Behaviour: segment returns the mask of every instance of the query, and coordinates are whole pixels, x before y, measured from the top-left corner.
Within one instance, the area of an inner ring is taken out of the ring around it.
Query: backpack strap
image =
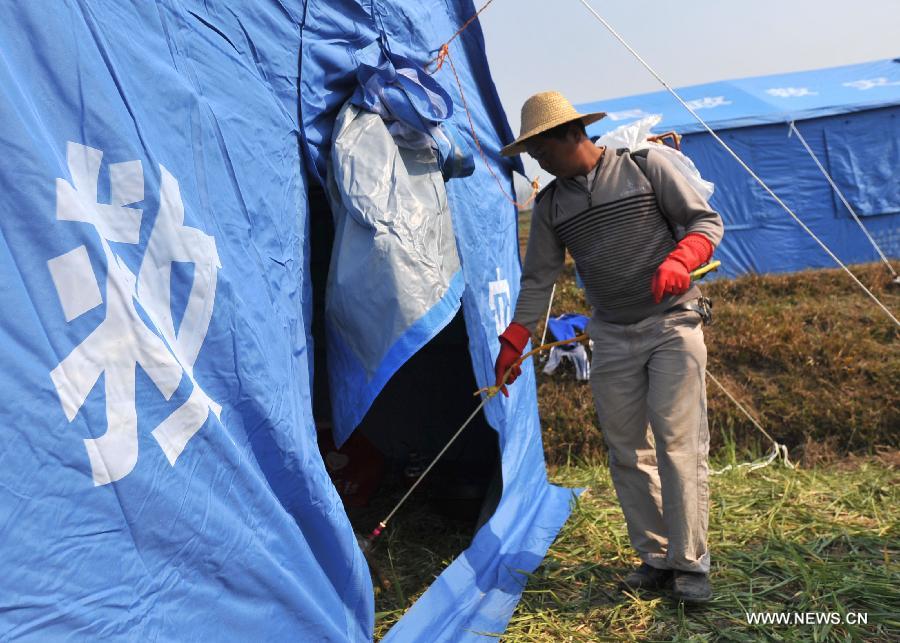
[[[644,148],[633,151],[626,147],[614,149],[617,156],[621,156],[627,153],[639,168],[646,177],[646,163],[650,148]]]
[[[647,179],[649,182],[650,180],[648,176],[646,167],[648,155],[652,148],[643,148],[635,151],[624,150],[629,151],[632,159]],[[683,235],[683,231],[679,236],[679,232],[666,215],[662,217],[673,238],[677,242]],[[662,208],[660,205],[660,210],[662,213]]]
[[[625,150],[630,152],[631,157],[642,172],[646,177],[646,167],[647,159],[650,149],[651,148],[643,148],[635,151]]]
[[[551,194],[555,191],[556,183],[556,179],[554,179],[546,186],[539,191],[535,198],[534,202],[535,206],[546,196]]]

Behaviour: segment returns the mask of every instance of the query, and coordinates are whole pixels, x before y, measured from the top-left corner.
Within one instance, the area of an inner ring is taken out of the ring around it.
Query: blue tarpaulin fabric
[[[678,88],[677,92],[700,116],[716,130],[802,120],[896,105],[900,100],[900,58],[824,69],[738,79]],[[684,134],[704,131],[703,127],[667,90],[580,104],[580,111],[606,111],[608,116],[590,127],[590,134],[600,135],[625,123],[655,114],[663,117],[657,127],[659,131],[675,130]]]
[[[367,566],[317,449],[311,416],[305,302],[305,181],[298,146],[296,91],[301,9],[266,0],[209,8],[202,1],[154,3],[68,2],[49,12],[43,3],[21,3],[0,22],[0,140],[5,153],[0,165],[0,263],[2,267],[0,329],[3,444],[0,453],[0,640],[369,640],[373,625],[373,595]]]
[[[0,263],[2,271],[0,414],[6,434],[0,455],[0,639],[121,638],[148,640],[368,640],[373,630],[373,594],[366,564],[316,446],[310,398],[312,373],[307,176],[322,182],[336,112],[358,87],[356,53],[381,38],[391,51],[423,65],[475,10],[471,2],[239,2],[161,1],[156,3],[71,2],[50,13],[39,3],[23,3],[0,24],[0,140],[7,152],[0,164]],[[486,418],[499,433],[504,491],[496,513],[387,636],[398,641],[461,641],[504,630],[526,581],[567,517],[573,492],[546,482],[532,368],[527,364],[509,399],[497,397],[486,406]],[[462,298],[474,372],[480,386],[492,383],[499,332],[508,324],[520,274],[515,213],[481,162],[472,176],[447,183],[464,283]],[[512,138],[486,67],[482,37],[476,23],[451,45],[479,137],[496,172],[508,178],[514,165],[497,151]],[[447,68],[434,77],[454,100],[452,123],[470,145],[460,93]]]
[[[896,59],[825,69],[735,80],[678,89],[691,106],[844,263],[877,261],[880,257],[796,136],[789,137],[788,123],[793,122],[887,257],[900,257],[900,183],[896,179],[900,162],[900,62]],[[682,151],[692,159],[703,177],[717,185],[710,202],[723,216],[726,234],[715,256],[723,262],[717,276],[732,277],[747,273],[787,272],[810,268],[835,267],[835,263],[667,91],[578,105],[582,111],[604,109],[610,115],[589,128],[590,135],[599,135],[628,122],[656,113],[663,116],[655,132],[674,130],[683,134]]]
[[[420,147],[424,144],[433,147],[438,154],[439,164],[446,179],[459,176],[469,176],[474,170],[474,159],[471,151],[461,145],[459,134],[445,122],[453,113],[452,99],[432,77],[412,61],[386,50],[380,42],[376,41],[357,54],[360,60],[360,67],[357,73],[360,86],[350,100],[354,105],[378,114],[389,123],[389,128],[393,136],[410,147]]]
[[[509,398],[496,397],[485,406],[486,419],[498,431],[502,458],[503,495],[495,514],[478,532],[470,547],[454,560],[387,635],[387,641],[459,641],[483,639],[482,632],[503,632],[526,581],[525,574],[536,567],[569,513],[573,491],[548,484],[543,461],[533,367],[527,362]],[[389,51],[425,67],[441,46],[476,10],[471,1],[452,4],[436,0],[414,3],[388,2],[371,5],[353,0],[326,1],[308,1],[301,62],[301,109],[306,156],[320,178],[325,177],[333,125],[339,109],[356,90],[357,52],[379,39]],[[446,183],[465,287],[462,302],[474,371],[479,387],[494,383],[493,362],[500,348],[497,337],[511,320],[511,307],[517,295],[520,271],[514,206],[499,192],[487,168],[479,161],[472,176]],[[508,190],[512,192],[511,169],[520,167],[499,155],[499,147],[513,139],[488,72],[480,28],[476,22],[450,45],[479,141],[498,175],[509,177]],[[473,145],[462,98],[447,64],[433,77],[455,101],[451,123]]]

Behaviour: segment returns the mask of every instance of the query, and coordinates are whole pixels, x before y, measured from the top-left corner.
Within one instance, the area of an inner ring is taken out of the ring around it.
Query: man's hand
[[[503,379],[505,374],[521,355],[530,337],[530,332],[527,328],[513,321],[499,337],[501,348],[495,364],[496,386],[501,387],[501,392],[508,397],[508,393],[505,384],[512,384],[522,371],[519,365],[514,366],[504,383]]]
[[[653,277],[651,287],[652,292],[655,303],[660,303],[665,295],[669,294],[676,295],[686,292],[691,287],[691,280],[690,273],[685,265],[676,259],[670,258],[666,258],[657,269]]]
[[[691,286],[690,272],[709,260],[712,255],[713,249],[712,243],[704,236],[696,233],[692,233],[685,236],[659,266],[653,276],[651,284],[651,291],[655,302],[660,303],[665,295],[669,294],[676,295],[686,292]]]

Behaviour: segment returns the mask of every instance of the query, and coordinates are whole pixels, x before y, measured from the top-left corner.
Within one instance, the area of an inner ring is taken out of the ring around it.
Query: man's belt
[[[712,308],[713,302],[707,297],[701,296],[699,298],[680,303],[665,310],[664,314],[685,310],[695,312],[699,314],[704,325],[712,325],[713,321]]]

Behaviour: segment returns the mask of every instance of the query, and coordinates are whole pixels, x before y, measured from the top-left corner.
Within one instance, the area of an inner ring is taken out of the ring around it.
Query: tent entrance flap
[[[448,323],[392,373],[370,402],[354,433],[339,446],[333,436],[331,379],[320,374],[334,373],[333,356],[326,338],[326,285],[330,283],[329,268],[333,265],[334,221],[324,190],[311,182],[309,191],[313,337],[315,373],[313,380],[313,408],[323,457],[330,474],[352,515],[357,530],[368,531],[384,516],[374,510],[394,498],[389,490],[430,462],[480,400],[471,395],[477,386],[469,349],[470,342],[461,304]],[[437,512],[461,518],[477,518],[478,527],[493,514],[502,488],[496,432],[482,414],[478,415],[428,478],[420,493]]]
[[[400,368],[382,390],[358,428],[358,432],[371,441],[400,472],[405,484],[412,484],[481,401],[471,395],[476,385],[468,350],[469,342],[461,309],[448,325]],[[489,489],[499,476],[499,451],[497,435],[480,412],[432,470],[421,488],[433,509],[447,516],[474,520],[480,513],[489,518],[499,499],[499,486],[489,493]],[[380,515],[371,524],[361,525],[369,531],[384,516]]]
[[[480,401],[471,394],[476,382],[469,355],[469,340],[461,309],[447,326],[397,370],[373,402],[359,426],[340,448],[333,443],[328,430],[319,430],[319,446],[330,476],[340,494],[355,532],[361,537],[371,532],[410,487]],[[379,539],[368,555],[376,591],[376,611],[406,610],[410,605],[402,596],[419,595],[444,569],[447,561],[457,558],[470,545],[475,534],[492,517],[500,501],[503,485],[498,435],[480,412],[435,466],[390,523],[390,537]],[[328,427],[328,421],[321,417],[319,426]],[[388,584],[398,586],[387,592]]]
[[[379,115],[347,103],[336,120],[328,178],[327,193],[334,219],[334,237],[325,295],[325,323],[328,348],[328,367],[335,441],[339,446],[362,420],[376,396],[397,369],[447,325],[459,309],[463,282],[446,192],[436,149],[418,140],[412,143]]]

